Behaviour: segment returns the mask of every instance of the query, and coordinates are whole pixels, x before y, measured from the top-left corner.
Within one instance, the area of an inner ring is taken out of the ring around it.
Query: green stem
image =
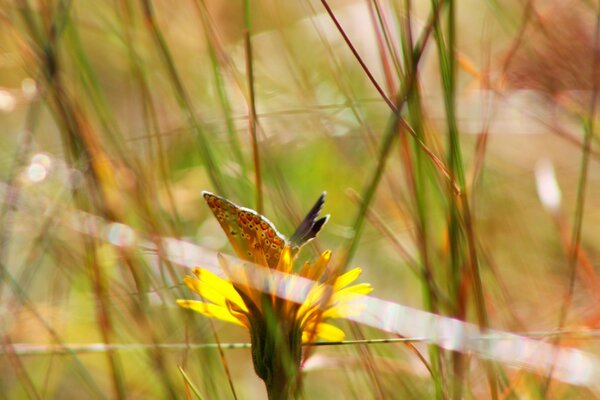
[[[298,377],[290,378],[287,374],[284,368],[280,368],[274,371],[275,373],[269,381],[265,381],[265,383],[269,400],[285,400],[298,398],[299,389],[300,387]]]

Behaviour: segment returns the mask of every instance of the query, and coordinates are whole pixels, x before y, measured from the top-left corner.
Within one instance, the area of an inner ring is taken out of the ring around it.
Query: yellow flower
[[[304,303],[300,304],[274,295],[281,292],[275,287],[270,288],[271,293],[263,293],[253,287],[248,281],[253,282],[249,270],[241,266],[233,268],[224,257],[219,257],[219,261],[224,271],[231,276],[236,276],[235,283],[221,278],[205,269],[199,268],[193,270],[194,275],[183,278],[186,286],[199,295],[203,300],[176,300],[179,305],[209,317],[218,319],[245,327],[249,330],[254,339],[253,333],[262,330],[258,326],[268,318],[267,314],[271,313],[278,324],[286,327],[290,334],[301,335],[302,343],[320,339],[330,341],[342,341],[345,336],[342,330],[323,321],[333,318],[344,318],[360,311],[351,303],[356,299],[371,292],[372,286],[366,283],[351,285],[363,271],[359,267],[340,275],[323,279],[332,253],[326,250],[314,263],[306,263],[297,275],[316,282],[307,293]],[[293,274],[293,257],[289,247],[285,247],[275,270],[287,274]],[[293,285],[289,284],[279,290],[286,290],[284,297],[288,297],[294,289]],[[281,281],[273,279],[274,285]]]
[[[318,338],[331,341],[342,341],[345,335],[342,330],[323,321],[328,319],[346,317],[360,311],[352,301],[372,291],[370,284],[352,284],[362,272],[357,268],[338,276],[333,273],[325,274],[331,255],[331,251],[326,251],[312,264],[307,262],[296,275],[293,271],[293,250],[285,245],[274,268],[269,268],[263,252],[255,252],[256,264],[249,268],[242,265],[233,267],[224,257],[219,256],[219,262],[230,280],[221,278],[204,269],[194,268],[194,276],[184,277],[185,284],[203,300],[176,300],[179,305],[209,317],[218,319],[245,327],[250,332],[253,365],[256,373],[265,383],[269,400],[283,400],[296,397],[301,387],[302,343],[311,342]],[[307,279],[314,283],[306,288],[289,277]],[[300,303],[289,299],[300,299]]]

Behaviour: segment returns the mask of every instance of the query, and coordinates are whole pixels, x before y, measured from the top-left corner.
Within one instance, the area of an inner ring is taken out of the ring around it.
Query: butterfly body
[[[281,253],[287,244],[295,252],[303,245],[316,236],[318,232],[327,220],[329,216],[315,220],[324,202],[324,192],[320,197],[289,241],[278,231],[272,222],[252,209],[239,206],[224,198],[209,192],[203,191],[203,196],[228,238],[238,256],[243,259],[254,262],[260,261],[263,255],[270,269],[276,267]]]

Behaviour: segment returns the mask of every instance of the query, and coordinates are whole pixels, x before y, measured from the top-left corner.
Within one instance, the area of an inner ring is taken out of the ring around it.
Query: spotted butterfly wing
[[[249,208],[241,207],[226,199],[205,191],[203,195],[209,207],[217,219],[228,238],[239,258],[256,263],[263,255],[270,269],[276,267],[282,250],[287,242],[285,238],[268,219]]]
[[[324,204],[325,192],[321,195],[297,229],[289,241],[283,236],[267,218],[248,208],[241,207],[226,199],[204,190],[203,195],[209,207],[225,232],[237,255],[242,259],[253,262],[260,261],[263,254],[269,268],[276,268],[281,253],[286,244],[290,246],[294,252],[316,236],[328,219],[330,215],[317,219],[318,215]]]

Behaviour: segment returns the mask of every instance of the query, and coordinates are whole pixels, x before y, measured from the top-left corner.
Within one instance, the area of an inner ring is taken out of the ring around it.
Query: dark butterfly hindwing
[[[299,248],[315,237],[323,226],[327,222],[329,215],[316,220],[324,204],[326,192],[323,192],[318,199],[294,233],[290,238],[289,241],[292,246]]]

